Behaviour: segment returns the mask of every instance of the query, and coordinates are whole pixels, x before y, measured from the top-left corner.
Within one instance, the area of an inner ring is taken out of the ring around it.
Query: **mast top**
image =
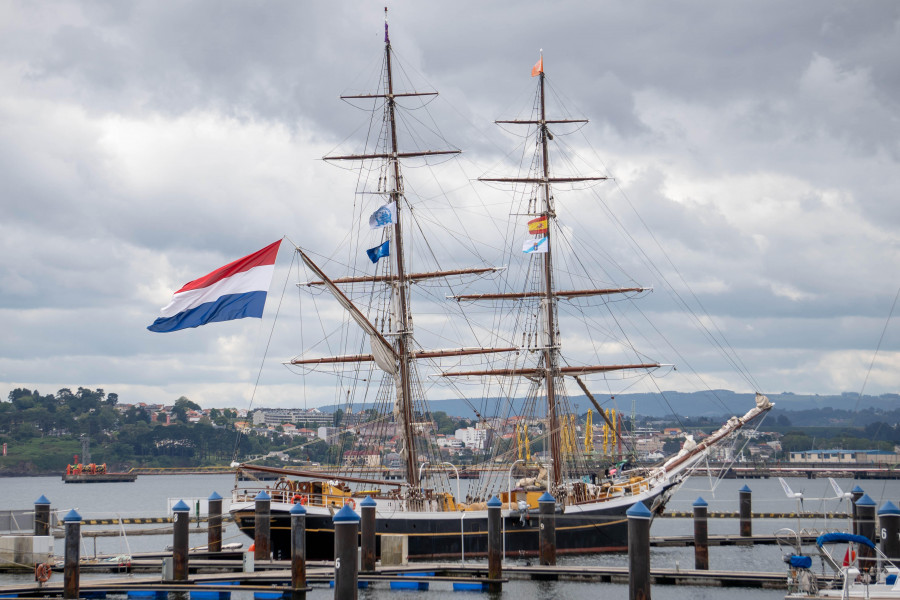
[[[385,36],[384,38],[385,44],[390,44],[389,38],[388,21],[387,15],[388,11],[388,7],[386,5],[384,9],[385,15],[385,23],[384,27],[385,31]]]

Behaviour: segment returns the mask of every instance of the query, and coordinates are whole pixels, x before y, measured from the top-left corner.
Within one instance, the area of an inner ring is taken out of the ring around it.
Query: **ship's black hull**
[[[408,536],[408,551],[410,560],[458,560],[462,557],[487,556],[487,520],[484,512],[476,513],[450,513],[462,518],[428,518],[420,514],[407,517],[395,514],[388,518],[376,518],[376,551],[380,557],[380,536],[387,534],[402,534]],[[557,554],[581,554],[627,550],[627,519],[625,513],[632,503],[617,503],[617,506],[604,506],[591,511],[555,514]],[[504,518],[505,554],[509,557],[537,556],[539,552],[539,520],[536,512],[523,517],[518,514]],[[332,560],[334,556],[334,526],[330,515],[307,514],[305,518],[307,560]],[[273,507],[270,528],[273,557],[277,559],[290,558],[290,515]],[[254,534],[254,513],[252,509],[234,511],[234,516],[240,530],[252,538]],[[659,493],[655,494],[644,501],[648,506]]]

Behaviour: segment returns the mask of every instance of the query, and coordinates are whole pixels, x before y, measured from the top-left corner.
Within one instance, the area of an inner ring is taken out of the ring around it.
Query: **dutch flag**
[[[199,326],[209,323],[251,317],[262,318],[267,293],[274,271],[274,265],[281,239],[259,251],[235,261],[187,284],[175,293],[170,303],[161,310],[161,315],[147,329],[154,332],[170,332]]]

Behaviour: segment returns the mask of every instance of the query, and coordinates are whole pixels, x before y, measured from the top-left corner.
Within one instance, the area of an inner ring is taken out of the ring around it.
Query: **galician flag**
[[[550,237],[546,237],[528,239],[524,242],[522,251],[527,254],[542,253],[546,253],[549,246],[548,241]]]
[[[161,310],[161,316],[147,329],[156,332],[169,332],[200,326],[209,323],[251,317],[261,318],[274,271],[274,265],[281,239],[263,249],[235,261],[185,285],[175,293],[170,303]]]
[[[369,219],[369,224],[371,229],[375,229],[383,227],[396,222],[396,202],[391,202],[382,206],[372,213]]]

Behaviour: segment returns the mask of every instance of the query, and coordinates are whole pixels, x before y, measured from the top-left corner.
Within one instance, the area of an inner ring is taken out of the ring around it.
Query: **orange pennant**
[[[543,73],[543,59],[542,57],[533,67],[531,72],[531,76],[534,77],[539,74]]]

